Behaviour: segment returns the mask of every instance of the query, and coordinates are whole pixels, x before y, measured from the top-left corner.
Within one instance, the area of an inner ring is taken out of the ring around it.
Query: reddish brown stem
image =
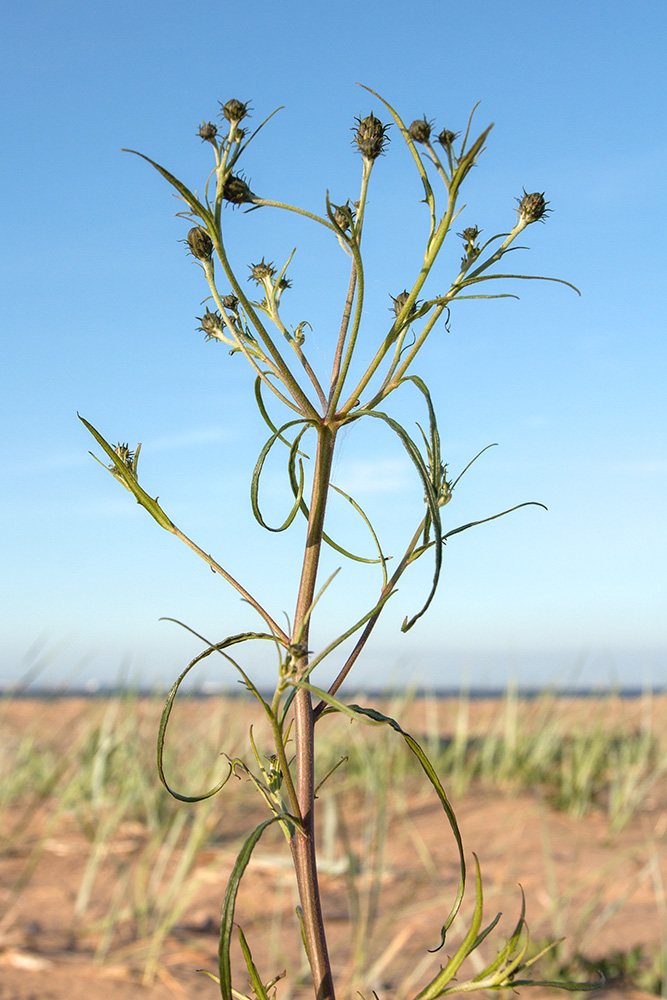
[[[303,914],[304,932],[315,992],[316,1000],[335,1000],[335,995],[322,912],[317,870],[315,844],[314,791],[314,726],[311,693],[304,689],[298,689],[294,700],[295,716],[294,734],[296,755],[296,790],[303,830],[296,829],[291,844],[294,865]],[[292,641],[307,649],[309,632],[309,612],[314,598],[324,527],[324,520],[335,442],[335,430],[325,423],[318,427],[318,444],[303,566],[292,637]],[[306,653],[299,663],[297,676],[304,676],[309,659]]]

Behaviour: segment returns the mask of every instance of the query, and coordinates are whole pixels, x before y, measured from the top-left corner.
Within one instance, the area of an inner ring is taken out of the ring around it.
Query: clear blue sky
[[[179,242],[187,231],[166,183],[143,162],[120,152],[121,147],[140,149],[201,189],[211,163],[195,131],[230,96],[252,101],[255,123],[279,105],[285,106],[248,150],[245,167],[255,192],[322,211],[326,188],[338,202],[355,196],[360,159],[350,146],[352,118],[381,108],[354,84],[359,80],[386,95],[408,121],[424,115],[457,132],[478,100],[477,125],[496,124],[465,194],[461,226],[478,224],[488,235],[510,227],[520,191],[545,191],[554,214],[525,233],[530,250],[513,254],[516,269],[570,279],[583,297],[558,284],[523,282],[520,299],[459,304],[414,370],[429,380],[439,412],[445,458],[456,474],[484,444],[499,442],[467,475],[447,511],[453,526],[529,499],[546,503],[549,513],[533,507],[451,539],[446,549],[443,585],[428,617],[404,637],[398,625],[416,607],[429,580],[419,568],[394,599],[359,678],[377,685],[415,680],[436,686],[520,683],[667,684],[665,232],[667,228],[665,120],[667,5],[661,0],[630,5],[612,0],[422,1],[411,14],[406,4],[369,0],[251,4],[225,2],[25,0],[0,12],[3,156],[0,323],[2,330],[2,677],[6,681],[41,663],[44,683],[118,678],[166,683],[199,647],[159,616],[176,616],[214,640],[259,624],[250,609],[149,517],[87,454],[92,442],[76,417],[77,409],[112,441],[142,442],[141,482],[176,522],[265,600],[275,616],[292,610],[303,523],[284,536],[268,535],[250,523],[247,499],[251,472],[264,433],[251,401],[252,380],[241,361],[195,331],[205,292],[202,276]],[[295,245],[293,323],[309,318],[316,329],[307,342],[315,364],[324,357],[347,282],[337,258],[324,255],[310,227],[264,208],[250,215],[227,212],[228,237],[240,269],[261,258],[283,260]],[[394,140],[377,169],[367,223],[371,312],[365,334],[370,343],[387,322],[389,297],[406,287],[418,260],[426,219],[412,165],[394,130]],[[337,470],[338,480],[377,515],[390,553],[421,514],[409,462],[389,436],[359,437],[349,430]],[[313,643],[347,621],[356,601],[369,602],[374,578],[345,571],[331,588]],[[277,465],[266,480],[266,509],[282,497]],[[454,239],[441,267],[445,285],[461,251]],[[275,664],[254,661],[260,681],[268,682]],[[424,419],[406,400],[404,420]],[[206,669],[211,678],[225,675],[222,661]]]

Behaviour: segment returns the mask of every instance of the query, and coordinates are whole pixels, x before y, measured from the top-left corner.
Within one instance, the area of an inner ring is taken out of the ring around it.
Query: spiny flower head
[[[224,330],[224,324],[219,312],[212,312],[207,308],[205,315],[202,317],[197,317],[200,321],[200,329],[206,334],[206,340],[215,339],[219,339]]]
[[[333,219],[336,225],[345,233],[350,227],[354,219],[354,211],[348,199],[344,205],[334,205],[330,206],[334,209]]]
[[[217,134],[217,127],[214,123],[203,121],[198,130],[198,135],[201,137],[202,141],[210,141],[214,140]]]
[[[195,226],[188,231],[187,238],[187,244],[193,256],[199,260],[210,260],[213,252],[213,244],[206,230],[199,226]]]
[[[273,262],[265,262],[263,257],[260,263],[249,265],[251,272],[251,274],[248,280],[253,280],[256,284],[261,284],[268,279],[269,281],[273,279],[276,273],[276,271]]]
[[[123,464],[128,470],[133,479],[137,482],[138,476],[137,468],[139,455],[141,448],[141,444],[138,444],[136,450],[132,451],[127,443],[118,443],[113,450]],[[114,463],[107,466],[114,476],[129,490],[129,487],[125,481],[123,476]]]
[[[531,193],[527,193],[524,188],[522,197],[516,199],[519,204],[518,210],[519,220],[528,224],[538,221],[545,221],[545,217],[551,210],[547,208],[548,203],[544,197],[544,193],[535,192]]]
[[[242,102],[236,99],[231,99],[223,105],[220,101],[221,112],[221,116],[231,123],[238,123],[249,115],[249,102]]]
[[[238,205],[246,203],[252,203],[254,198],[253,194],[245,180],[239,175],[230,174],[224,182],[223,189],[223,199],[234,205]]]
[[[222,299],[222,306],[235,316],[238,316],[238,311],[239,299],[232,293],[225,295]]]
[[[393,303],[393,309],[396,317],[398,317],[403,309],[409,297],[408,291],[404,290],[395,297],[390,295]],[[408,318],[412,317],[417,311],[419,304],[420,303],[414,302],[409,311]]]
[[[408,130],[408,134],[413,141],[423,144],[429,141],[431,133],[433,127],[433,123],[428,121],[425,115],[422,119],[418,119],[412,122]]]
[[[445,128],[444,127],[437,137],[437,141],[444,147],[449,149],[460,133],[456,133]]]
[[[372,114],[362,119],[356,117],[357,126],[353,141],[366,160],[373,161],[383,153],[385,147],[389,141],[387,134],[389,126],[384,124]]]

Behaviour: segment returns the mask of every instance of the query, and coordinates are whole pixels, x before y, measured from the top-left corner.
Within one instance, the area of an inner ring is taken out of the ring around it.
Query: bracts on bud
[[[433,123],[428,121],[425,115],[422,119],[418,119],[412,122],[408,130],[408,134],[413,141],[421,144],[425,144],[429,141],[433,126]]]
[[[382,154],[389,141],[387,134],[389,126],[384,124],[372,114],[362,119],[356,117],[357,126],[352,144],[356,144],[364,159],[372,162]]]
[[[200,321],[200,328],[205,334],[206,340],[217,339],[221,339],[225,329],[223,320],[218,312],[212,312],[207,309],[203,317],[197,317]]]
[[[519,204],[518,210],[519,221],[527,225],[537,221],[545,221],[545,216],[552,211],[546,207],[549,203],[544,199],[544,193],[535,192],[531,193],[527,193],[524,188],[522,198],[516,199]]]
[[[203,141],[207,141],[211,142],[214,141],[217,135],[217,127],[214,123],[205,121],[199,126],[198,133],[202,140]]]
[[[222,198],[234,205],[240,205],[246,203],[253,203],[255,197],[245,180],[239,175],[230,174],[224,181]]]
[[[206,230],[199,226],[195,226],[188,231],[187,238],[187,243],[190,251],[196,259],[203,261],[210,260],[213,252],[213,243]]]
[[[237,124],[249,115],[249,102],[242,102],[236,99],[231,99],[224,104],[220,103],[221,109],[221,117],[224,117],[230,124],[237,123]]]

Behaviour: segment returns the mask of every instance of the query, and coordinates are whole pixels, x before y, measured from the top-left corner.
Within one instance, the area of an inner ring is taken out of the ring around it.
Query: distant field
[[[175,802],[156,780],[155,745],[161,702],[127,695],[104,698],[0,698],[0,1000],[80,1000],[219,996],[217,986],[197,969],[217,970],[217,922],[226,876],[248,831],[267,814],[251,783],[233,778],[218,796],[196,805]],[[475,851],[482,865],[487,921],[502,909],[501,928],[510,933],[525,889],[532,942],[566,938],[535,970],[545,978],[594,979],[598,967],[623,995],[640,990],[667,995],[667,695],[519,698],[510,693],[498,699],[395,698],[381,706],[421,741],[434,760],[459,817],[468,857]],[[321,719],[320,771],[322,778],[345,754],[349,758],[320,790],[321,866],[325,906],[341,1000],[363,988],[354,969],[366,970],[365,996],[375,989],[381,1000],[414,996],[456,941],[456,924],[443,952],[430,954],[456,888],[456,848],[431,789],[421,780],[403,743],[386,730],[329,717]],[[250,723],[261,755],[271,749],[263,718],[250,700],[184,697],[177,703],[167,741],[167,775],[174,788],[189,795],[206,790],[226,772],[225,756],[247,756]],[[265,979],[287,967],[289,976],[278,985],[278,999],[310,995],[294,927],[295,892],[281,833],[270,831],[255,853],[236,911]]]

